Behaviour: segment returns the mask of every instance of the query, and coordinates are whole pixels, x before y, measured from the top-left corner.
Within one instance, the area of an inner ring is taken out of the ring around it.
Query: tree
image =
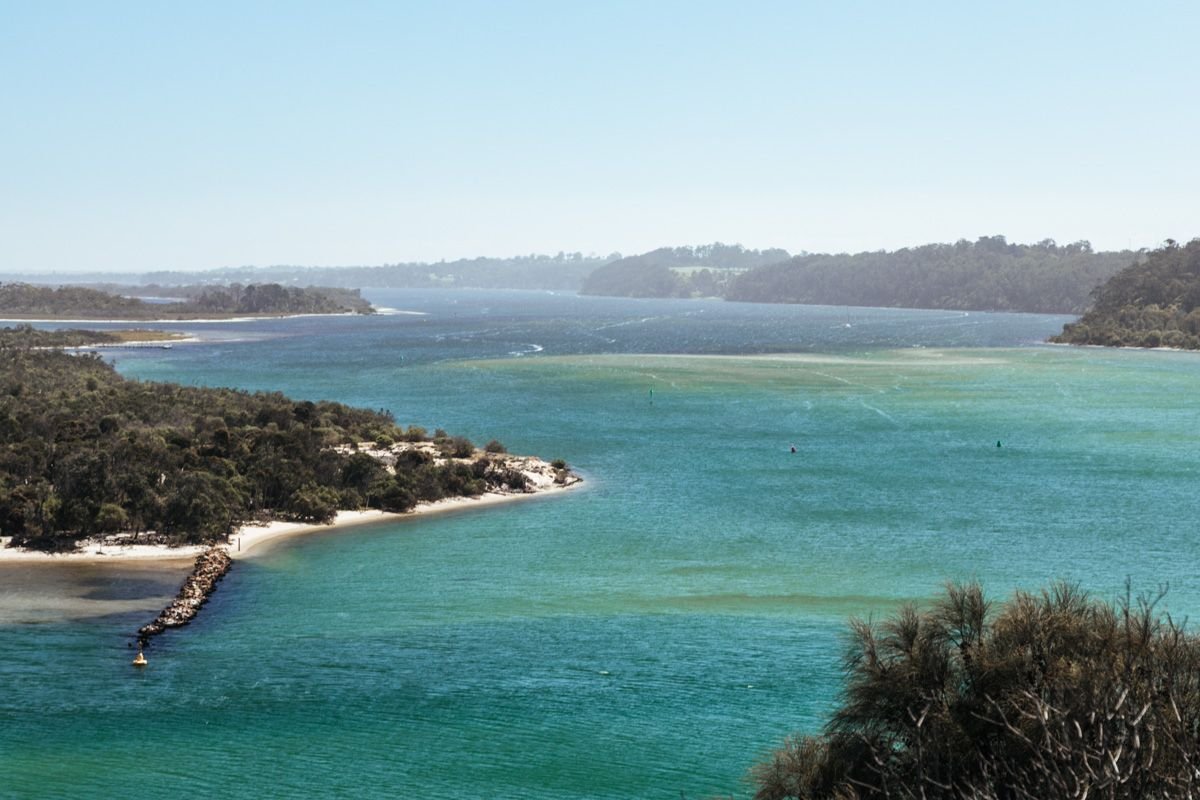
[[[1158,597],[1125,598],[1114,607],[1094,600],[1072,585],[1059,584],[1039,594],[1019,593],[996,614],[977,584],[948,586],[945,595],[925,612],[908,605],[881,625],[855,620],[847,658],[844,700],[820,736],[792,738],[754,770],[760,800],[839,798],[962,798],[995,799],[1193,797],[1200,788],[1200,642],[1154,608]]]
[[[327,524],[333,521],[337,514],[339,497],[338,493],[331,488],[310,484],[306,484],[295,492],[289,500],[288,505],[290,516],[300,522]]]

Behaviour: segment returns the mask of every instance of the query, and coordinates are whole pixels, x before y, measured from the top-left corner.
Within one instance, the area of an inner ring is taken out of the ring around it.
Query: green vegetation
[[[741,271],[788,259],[788,251],[779,249],[748,250],[739,245],[714,244],[696,247],[662,248],[645,254],[617,259],[594,270],[584,281],[580,293],[591,295],[637,297],[689,297],[722,295],[732,277]]]
[[[12,536],[13,545],[49,550],[70,550],[85,536],[132,530],[146,540],[182,543],[218,541],[243,522],[273,518],[327,522],[339,508],[373,507],[391,511],[409,510],[416,502],[478,493],[506,484],[513,490],[525,486],[504,465],[483,457],[472,462],[474,447],[462,436],[387,452],[382,459],[357,451],[360,442],[425,441],[423,430],[398,428],[389,414],[352,408],[337,403],[294,401],[278,393],[254,393],[125,380],[96,355],[72,356],[58,350],[33,349],[25,329],[0,331],[0,531]],[[436,451],[468,461],[437,459]],[[395,459],[394,470],[380,462]]]
[[[142,312],[146,305],[138,300],[82,287],[68,286],[53,288],[21,283],[0,283],[0,313],[12,315],[57,317],[74,314],[92,316],[100,318],[142,318]]]
[[[359,291],[321,287],[300,288],[269,284],[232,285],[225,287],[179,287],[171,291],[187,300],[171,303],[146,303],[141,300],[95,289],[73,286],[54,288],[23,283],[0,284],[0,315],[23,317],[119,319],[152,319],[255,314],[274,314],[372,312],[371,305],[361,298]]]
[[[1200,238],[1182,246],[1172,241],[1116,274],[1093,293],[1094,304],[1077,322],[1066,325],[1062,333],[1050,340],[1058,343],[1145,347],[1169,347],[1200,350]]]
[[[0,329],[0,343],[11,347],[46,348],[80,347],[84,346],[108,344],[119,344],[128,342],[169,341],[182,338],[182,334],[141,329],[98,331],[71,329],[45,330],[36,329],[29,325],[20,325],[15,327]]]
[[[808,254],[735,277],[725,297],[730,300],[759,302],[1060,313],[1080,313],[1086,306],[1089,292],[1138,256],[1130,251],[1095,253],[1087,241],[1060,246],[1049,239],[1032,245],[1009,244],[1002,235],[948,244],[934,244],[888,252],[830,255]]]
[[[584,294],[638,297],[679,297],[718,296],[731,301],[1037,312],[1042,313],[1080,313],[1086,306],[1090,291],[1139,256],[1132,251],[1095,253],[1087,241],[1060,246],[1049,239],[1032,245],[1009,244],[1002,235],[948,244],[934,244],[898,250],[847,254],[802,254],[789,259],[786,250],[752,251],[737,246],[713,245],[702,248],[667,248],[614,261],[595,270],[584,283]]]
[[[1156,599],[1127,597],[1115,607],[1091,599],[1072,586],[1059,585],[1039,595],[1020,593],[995,614],[977,585],[949,586],[945,596],[924,613],[909,606],[881,625],[855,620],[846,665],[847,679],[843,701],[821,736],[790,739],[754,772],[758,787],[757,800],[881,798],[960,798],[995,799],[1195,797],[1200,785],[1200,640],[1154,610]]]

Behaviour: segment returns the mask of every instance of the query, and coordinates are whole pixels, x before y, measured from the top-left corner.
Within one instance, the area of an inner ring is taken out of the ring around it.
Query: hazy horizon
[[[168,272],[184,274],[246,270],[281,270],[285,269],[344,270],[367,269],[422,264],[435,265],[441,263],[450,264],[478,259],[499,261],[535,257],[555,258],[560,255],[568,256],[579,255],[585,259],[602,261],[639,255],[656,250],[680,247],[692,247],[715,243],[701,242],[685,244],[665,244],[647,251],[631,252],[583,253],[579,251],[563,251],[559,253],[535,252],[507,254],[478,254],[452,258],[433,259],[425,261],[393,261],[375,264],[245,264],[179,269],[164,268],[158,269],[70,269],[43,271],[0,270],[0,277],[28,275],[61,276],[85,275],[89,273],[133,276],[161,272]],[[914,243],[897,248],[887,248],[888,252],[934,244],[954,244],[960,241],[975,242],[982,237],[961,237],[954,241]],[[808,255],[845,255],[854,253],[789,250],[789,257]],[[717,244],[743,245],[747,250],[769,250],[771,246],[747,246],[739,242]],[[1039,242],[1020,242],[997,233],[1010,244],[1031,245]],[[1164,243],[1160,242],[1152,246],[1129,248],[1134,251],[1155,249]],[[1054,240],[1059,246],[1072,244],[1080,240],[1066,241]],[[1088,239],[1094,252],[1105,252]],[[880,252],[886,248],[853,252]],[[1121,252],[1128,248],[1115,248],[1112,252]]]
[[[3,93],[12,123],[0,135],[7,162],[0,204],[0,273],[197,271],[255,265],[351,266],[559,252],[635,254],[661,247],[717,241],[812,252],[868,252],[1001,234],[1016,242],[1089,240],[1097,250],[1139,249],[1200,235],[1194,189],[1200,169],[1192,153],[1200,111],[1188,102],[1200,62],[1190,40],[1200,27],[1200,8],[1178,5],[1123,6],[1087,3],[899,7],[781,3],[613,3],[600,7],[530,2],[437,4],[126,6],[114,10],[77,2],[42,6],[2,1],[0,64],[13,79]]]

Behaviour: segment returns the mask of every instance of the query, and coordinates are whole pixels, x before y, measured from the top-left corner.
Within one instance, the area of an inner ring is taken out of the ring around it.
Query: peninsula
[[[105,336],[93,331],[40,331],[24,326],[0,330],[0,532],[0,562],[195,558],[195,567],[176,598],[155,620],[138,630],[138,643],[192,620],[234,560],[262,542],[325,528],[396,518],[402,515],[502,501],[575,486],[581,481],[563,462],[513,455],[494,439],[480,449],[464,437],[397,425],[389,412],[357,409],[333,402],[294,401],[280,394],[126,380],[94,353],[69,354],[60,347],[94,343]]]
[[[362,298],[359,290],[324,287],[286,287],[276,283],[220,286],[173,287],[172,292],[180,297],[167,302],[148,302],[138,297],[76,286],[48,287],[22,283],[0,283],[0,319],[25,319],[154,320],[178,320],[251,316],[283,316],[305,314],[375,313],[373,307]]]
[[[126,380],[96,354],[72,354],[39,346],[49,335],[18,328],[0,331],[0,524],[10,546],[49,552],[70,552],[96,537],[121,536],[127,544],[202,545],[225,541],[242,525],[277,520],[306,523],[330,523],[339,510],[371,509],[404,513],[423,503],[495,492],[524,492],[536,487],[525,466],[494,440],[481,450],[464,438],[397,425],[389,412],[358,409],[331,402],[294,401],[278,393],[258,393]],[[553,477],[561,485],[571,478],[564,462],[555,462]],[[73,338],[88,338],[92,332],[73,332]]]

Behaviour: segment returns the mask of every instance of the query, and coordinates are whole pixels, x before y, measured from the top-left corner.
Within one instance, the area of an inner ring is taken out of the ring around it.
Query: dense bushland
[[[338,508],[372,507],[403,512],[418,502],[479,493],[503,484],[521,490],[524,476],[486,458],[470,461],[475,451],[469,440],[438,432],[424,449],[390,451],[395,473],[377,458],[355,450],[360,442],[382,443],[428,441],[423,430],[398,428],[389,412],[357,409],[333,402],[294,401],[282,395],[126,380],[98,356],[34,349],[20,332],[0,332],[0,532],[13,537],[12,544],[49,550],[72,549],[80,538],[120,531],[138,532],[145,538],[180,543],[218,541],[242,522],[276,517],[316,522],[330,520]]]
[[[1157,598],[1126,598],[1114,606],[1094,600],[1071,585],[1058,585],[1040,594],[1020,593],[996,611],[977,585],[952,585],[928,611],[909,606],[881,624],[855,620],[845,665],[846,679],[843,701],[821,735],[790,739],[754,771],[758,800],[882,798],[1037,800],[1048,798],[1186,798],[1200,791],[1200,641],[1155,608]]]

